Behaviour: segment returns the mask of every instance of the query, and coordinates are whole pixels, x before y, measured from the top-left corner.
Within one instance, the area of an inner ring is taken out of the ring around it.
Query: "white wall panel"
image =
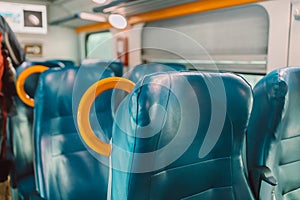
[[[27,59],[36,61],[40,60],[53,59],[71,59],[78,63],[78,42],[77,35],[73,29],[66,28],[55,26],[49,26],[47,35],[27,34],[16,34],[21,44],[33,44],[35,43],[42,44],[43,52],[41,57],[32,57],[28,56]]]

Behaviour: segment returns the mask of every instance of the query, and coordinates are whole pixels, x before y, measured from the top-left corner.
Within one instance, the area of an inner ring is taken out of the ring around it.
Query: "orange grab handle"
[[[96,98],[102,93],[110,89],[114,89],[114,88],[123,90],[129,93],[134,89],[135,83],[127,79],[118,77],[109,77],[111,78],[106,78],[99,81],[95,83],[86,91],[81,99],[79,104],[77,116],[77,120],[79,131],[83,140],[91,149],[100,154],[107,156],[109,156],[111,152],[111,145],[106,143],[102,141],[96,136],[91,127],[89,117],[90,110],[93,103]]]
[[[19,76],[16,83],[16,89],[17,93],[20,98],[25,104],[29,106],[34,107],[34,102],[33,98],[32,98],[25,92],[24,85],[27,78],[32,74],[37,73],[41,73],[48,69],[48,67],[41,65],[34,65],[24,70]]]

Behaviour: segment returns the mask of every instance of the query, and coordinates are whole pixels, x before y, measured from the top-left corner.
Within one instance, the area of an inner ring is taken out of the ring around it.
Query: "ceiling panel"
[[[127,3],[123,3],[117,6],[112,7],[104,10],[106,12],[120,13],[126,16],[130,16],[139,14],[151,11],[165,8],[182,4],[193,2],[195,2],[195,0],[180,0],[182,1],[174,0],[139,0]]]
[[[137,0],[109,0],[106,4],[100,5],[95,3],[91,0],[22,0],[25,1],[45,3],[51,6],[51,5],[60,7],[65,13],[60,12],[57,16],[49,16],[52,21],[60,18],[61,17],[68,17],[80,12],[88,12],[92,13],[94,7],[104,6],[111,3],[113,1],[117,1],[124,2],[111,7],[103,9],[103,13],[96,13],[104,16],[113,13],[117,13],[122,14],[127,17],[151,11],[165,8],[178,5],[187,3],[196,2],[196,0]],[[84,25],[91,22],[85,22],[83,21],[79,23],[78,21],[76,22],[71,22],[67,25],[73,27]]]

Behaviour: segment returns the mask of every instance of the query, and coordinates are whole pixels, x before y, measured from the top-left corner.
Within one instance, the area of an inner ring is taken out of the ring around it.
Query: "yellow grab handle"
[[[42,65],[34,65],[24,70],[19,76],[16,83],[16,89],[17,93],[20,98],[25,104],[29,106],[34,107],[34,102],[33,98],[32,98],[27,94],[26,93],[24,87],[25,82],[27,78],[31,75],[35,73],[41,73],[50,68],[47,67]]]
[[[118,77],[109,77],[111,78],[106,78],[99,81],[92,85],[84,94],[79,104],[77,116],[77,120],[79,131],[83,140],[91,149],[100,154],[107,156],[109,156],[111,151],[111,145],[106,143],[102,141],[96,136],[91,127],[89,117],[90,110],[93,103],[96,98],[102,93],[110,89],[114,89],[114,88],[123,90],[129,93],[134,89],[135,83],[127,79]]]

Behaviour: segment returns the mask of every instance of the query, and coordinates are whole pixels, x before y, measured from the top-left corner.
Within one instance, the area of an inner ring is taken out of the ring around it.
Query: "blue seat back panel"
[[[83,143],[77,130],[76,119],[77,110],[80,99],[87,88],[100,79],[113,76],[112,70],[96,67],[89,67],[87,68],[69,68],[48,70],[41,75],[35,99],[36,104],[35,109],[34,143],[35,143],[35,163],[36,178],[38,189],[42,197],[46,199],[82,199],[86,198],[95,199],[106,199],[108,183],[108,167],[97,160],[87,149]],[[91,119],[96,119],[101,130],[95,127],[97,132],[101,133],[105,141],[109,140],[111,133],[112,119],[110,102],[111,96],[111,92],[107,92],[98,98],[95,102],[97,109],[91,112]],[[108,158],[105,158],[108,164]]]
[[[252,103],[252,94],[251,87],[241,78],[232,74],[223,73],[177,72],[168,73],[159,73],[146,76],[136,85],[135,90],[122,101],[116,113],[115,123],[112,138],[113,142],[112,157],[112,199],[178,199],[203,197],[219,198],[222,194],[224,199],[254,199],[246,178],[246,166],[242,159],[243,149],[243,143]],[[170,145],[173,148],[167,149]]]
[[[16,114],[10,117],[9,122],[9,132],[11,139],[11,143],[14,159],[14,164],[15,166],[12,179],[17,182],[21,179],[29,175],[33,176],[33,153],[32,136],[33,114],[33,109],[22,102],[19,97],[15,96],[16,110]],[[24,87],[29,96],[34,97],[38,81],[39,74],[34,74],[29,76],[25,83]],[[23,72],[26,69],[34,65],[42,65],[47,66],[51,68],[60,67],[59,65],[53,63],[45,62],[24,62],[16,69],[17,73],[17,76]]]

